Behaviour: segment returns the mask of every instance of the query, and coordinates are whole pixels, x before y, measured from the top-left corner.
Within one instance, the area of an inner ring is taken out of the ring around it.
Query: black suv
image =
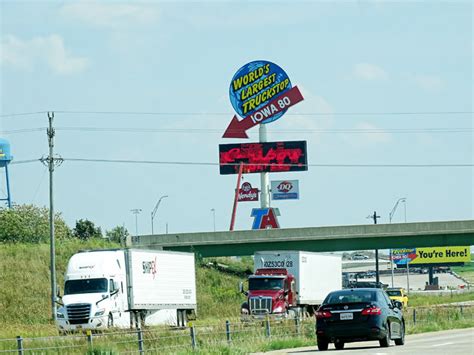
[[[381,347],[388,347],[392,338],[396,345],[403,345],[405,338],[405,323],[401,309],[403,305],[399,302],[390,300],[386,292],[379,288],[357,288],[335,291],[330,293],[316,312],[316,331],[318,350],[328,350],[328,343],[334,343],[337,350],[343,349],[345,343],[350,342],[373,340],[378,340]]]

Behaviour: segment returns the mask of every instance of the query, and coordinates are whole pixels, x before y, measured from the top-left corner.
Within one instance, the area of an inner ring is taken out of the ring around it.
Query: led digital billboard
[[[242,173],[249,173],[276,172],[300,171],[304,171],[308,170],[307,161],[307,156],[306,141],[284,141],[280,142],[249,143],[235,144],[223,144],[219,145],[219,155],[220,175],[234,174],[238,174],[240,164],[243,164]]]

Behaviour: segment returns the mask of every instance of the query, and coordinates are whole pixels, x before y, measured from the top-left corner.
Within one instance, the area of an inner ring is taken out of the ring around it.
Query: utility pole
[[[378,249],[375,249],[376,273],[376,284],[378,288],[380,280],[379,273],[379,262],[378,253]],[[375,225],[376,223],[377,225],[377,219],[381,217],[377,215],[376,211],[374,211],[373,215],[369,215],[367,218],[373,219]]]
[[[55,256],[55,238],[54,217],[53,174],[55,167],[60,165],[64,160],[60,157],[54,157],[54,142],[55,130],[53,127],[54,112],[48,112],[49,128],[48,126],[47,132],[49,148],[49,153],[48,157],[39,159],[41,162],[48,167],[49,173],[49,198],[50,202],[49,215],[50,239],[50,259],[51,293],[52,315],[53,321],[56,321],[56,279]]]

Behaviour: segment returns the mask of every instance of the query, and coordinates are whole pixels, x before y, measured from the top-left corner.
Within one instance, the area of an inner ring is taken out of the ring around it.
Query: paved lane
[[[404,346],[395,346],[392,340],[390,348],[383,348],[379,347],[378,342],[368,342],[352,343],[346,344],[344,350],[336,350],[331,343],[328,351],[322,353],[342,355],[345,354],[372,354],[376,355],[395,354],[418,354],[441,355],[474,355],[474,328],[452,330],[420,334],[407,336],[406,341]],[[268,352],[264,354],[309,354],[318,352],[317,347],[309,347]]]

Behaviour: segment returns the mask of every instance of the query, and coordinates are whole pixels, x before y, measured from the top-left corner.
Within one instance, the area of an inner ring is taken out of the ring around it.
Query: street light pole
[[[380,286],[379,285],[380,280],[379,271],[379,264],[378,249],[375,249],[376,273],[376,287]],[[376,223],[377,225],[377,219],[381,217],[377,215],[376,211],[374,211],[373,215],[369,215],[367,218],[373,219],[375,225]]]
[[[168,195],[164,195],[160,197],[153,210],[151,213],[151,228],[152,236],[154,233],[154,228],[153,221],[156,214],[159,206],[162,200],[163,199],[168,197]]]
[[[138,236],[138,214],[143,210],[139,209],[133,209],[130,211],[134,214],[135,214],[136,233],[135,235]]]
[[[404,196],[403,198],[399,198],[396,202],[394,206],[389,214],[389,220],[391,225],[391,223],[392,219],[400,202],[404,202],[405,212],[404,217],[405,215],[405,224],[406,222],[406,199]],[[394,286],[394,272],[392,256],[392,249],[390,249],[390,255],[391,275],[391,282],[393,288]]]

